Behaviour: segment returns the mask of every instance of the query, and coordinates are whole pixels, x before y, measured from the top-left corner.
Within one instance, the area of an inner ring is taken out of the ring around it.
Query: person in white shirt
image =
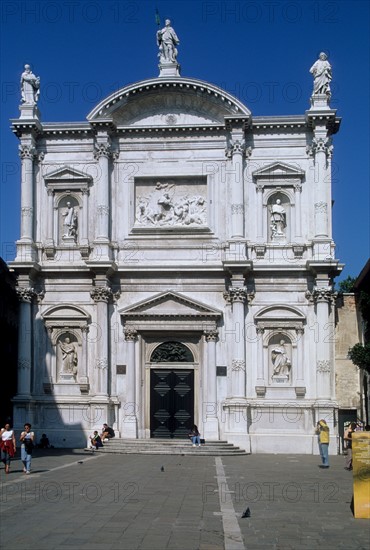
[[[9,475],[10,469],[10,464],[11,460],[14,456],[16,451],[16,442],[14,432],[10,427],[10,423],[6,423],[4,427],[1,430],[0,434],[1,438],[0,442],[1,454],[1,460],[5,466],[5,473]]]

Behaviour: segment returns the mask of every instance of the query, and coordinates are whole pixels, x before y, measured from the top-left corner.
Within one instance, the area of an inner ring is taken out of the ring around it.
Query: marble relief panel
[[[158,227],[206,227],[208,206],[207,199],[207,188],[206,177],[185,177],[183,178],[141,178],[135,179],[135,227],[153,228]]]

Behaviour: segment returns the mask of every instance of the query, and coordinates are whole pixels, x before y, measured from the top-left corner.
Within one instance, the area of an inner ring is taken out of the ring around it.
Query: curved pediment
[[[171,79],[161,77],[126,86],[105,99],[88,114],[87,119],[91,122],[105,121],[109,120],[117,127],[135,126],[140,127],[157,127],[220,124],[225,125],[224,117],[237,116],[249,117],[251,113],[239,100],[220,88],[199,80],[176,77]]]
[[[89,320],[90,316],[81,308],[77,306],[66,304],[61,305],[53,306],[47,309],[41,316],[46,320]]]
[[[255,320],[258,321],[271,320],[278,321],[304,321],[305,317],[303,313],[297,309],[293,307],[284,305],[271,305],[273,306],[268,306],[260,310],[255,316]]]

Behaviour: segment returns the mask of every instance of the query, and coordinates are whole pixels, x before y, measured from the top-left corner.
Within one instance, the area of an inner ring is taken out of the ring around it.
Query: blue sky
[[[25,63],[30,63],[35,74],[41,77],[41,95],[39,106],[44,122],[84,120],[94,105],[113,91],[129,83],[158,76],[155,11],[157,7],[162,20],[169,17],[180,39],[178,60],[182,68],[182,75],[202,79],[222,87],[242,100],[256,116],[302,114],[309,108],[312,80],[309,70],[321,50],[327,52],[333,68],[332,98],[331,105],[343,119],[340,132],[334,136],[333,181],[333,226],[337,257],[346,266],[341,278],[359,273],[369,256],[369,5],[367,1],[305,1],[253,0],[249,1],[187,0],[159,1],[79,0],[11,1],[3,0],[1,4],[1,190],[0,255],[7,261],[13,260],[20,227],[20,165],[17,151],[18,141],[9,128],[9,119],[19,117],[18,106],[20,102],[19,79]]]

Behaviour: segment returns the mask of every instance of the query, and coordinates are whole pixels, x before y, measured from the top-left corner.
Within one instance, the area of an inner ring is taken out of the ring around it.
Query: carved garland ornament
[[[318,360],[317,363],[317,367],[316,369],[318,373],[330,373],[331,369],[330,363],[329,360]]]
[[[245,371],[246,369],[245,361],[240,359],[233,359],[232,362],[232,371]]]

